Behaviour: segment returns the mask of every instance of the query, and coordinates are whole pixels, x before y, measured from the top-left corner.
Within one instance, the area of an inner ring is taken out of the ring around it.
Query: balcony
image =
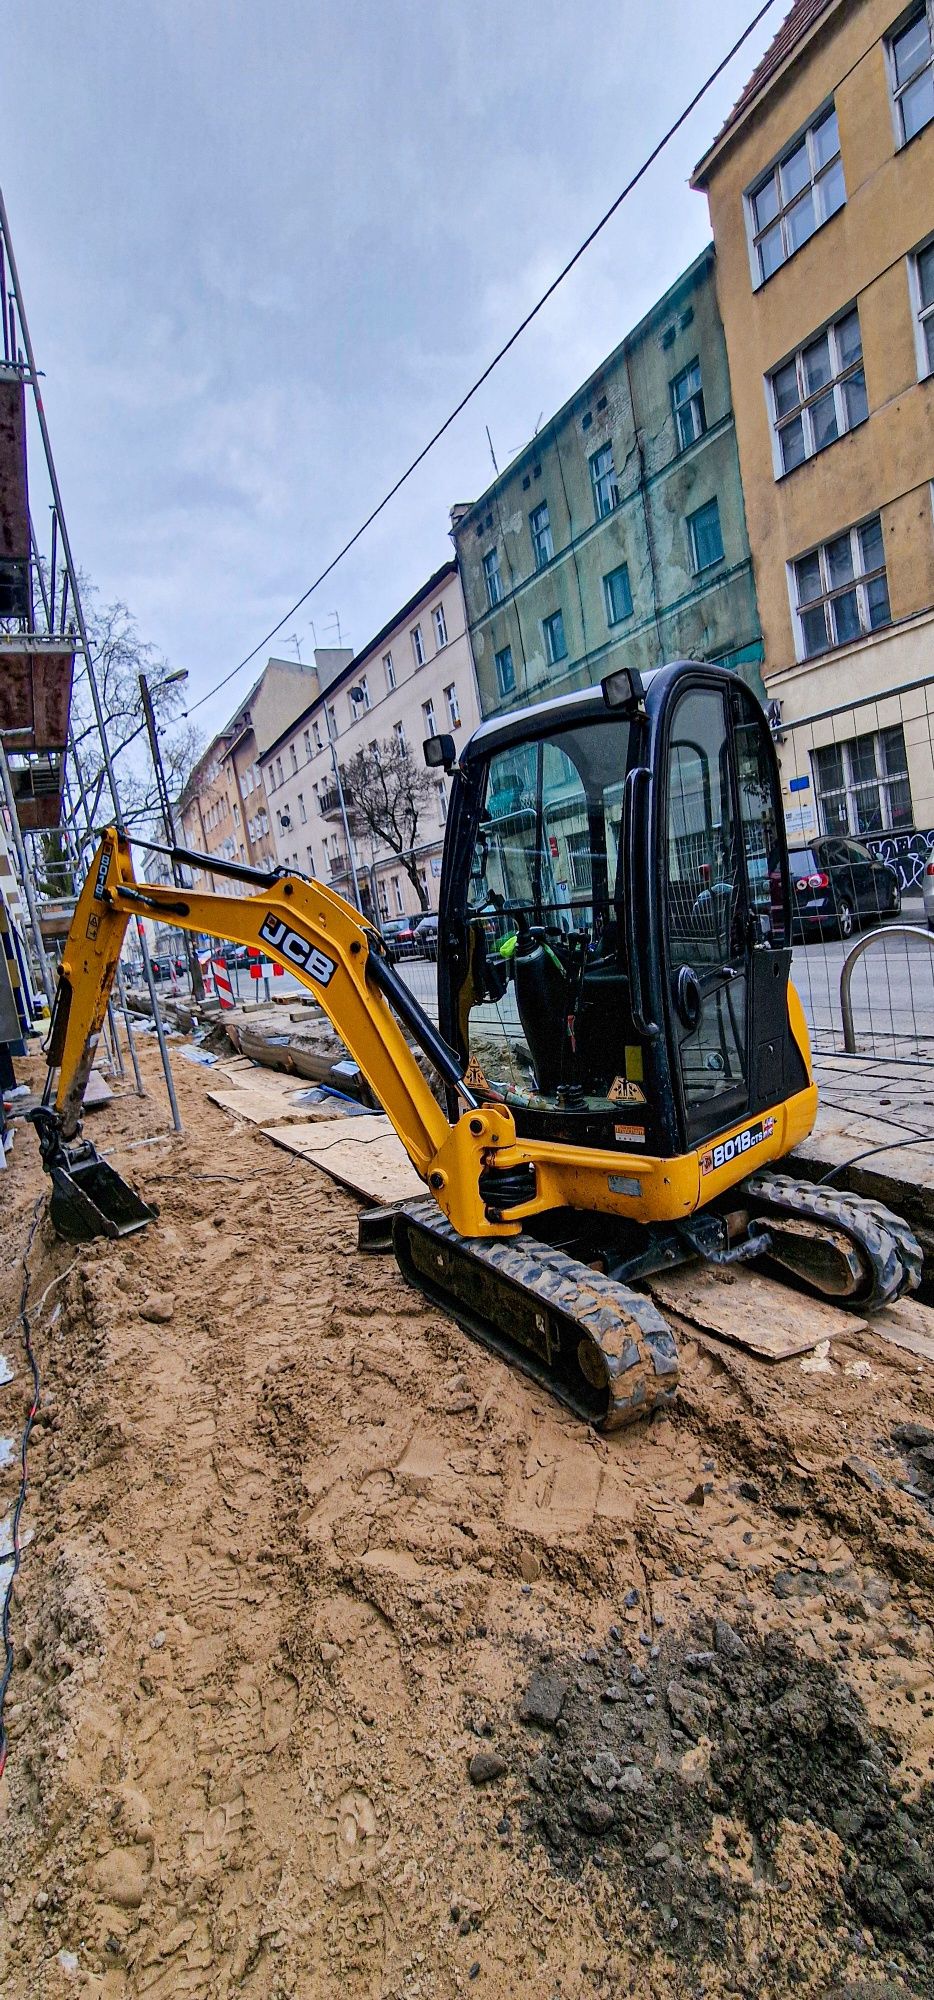
[[[319,794],[319,810],[324,818],[332,818],[341,814],[341,806],[340,797],[336,787],[330,786]]]

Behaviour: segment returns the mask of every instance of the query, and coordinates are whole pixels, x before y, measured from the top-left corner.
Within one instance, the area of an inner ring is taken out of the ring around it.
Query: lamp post
[[[335,781],[338,796],[345,839],[347,844],[348,860],[355,904],[361,915],[364,913],[357,875],[356,861],[351,838],[347,808],[334,741],[328,725],[328,735]],[[360,689],[350,689],[351,706],[356,710],[364,699]]]
[[[161,815],[167,844],[174,849],[178,844],[167,783],[164,770],[150,688],[145,673],[139,672],[140,694],[155,776]],[[183,938],[192,992],[196,1000],[203,1001],[205,997],[201,967],[190,934],[185,931]],[[180,669],[171,673],[160,684],[160,688],[183,683],[188,679],[188,670]],[[179,888],[185,888],[180,864],[172,856],[170,864],[174,881]]]

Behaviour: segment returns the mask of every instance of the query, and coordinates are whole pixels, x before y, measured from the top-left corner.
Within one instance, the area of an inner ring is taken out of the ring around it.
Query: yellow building
[[[696,172],[692,185],[707,192],[717,253],[718,295],[727,341],[738,446],[764,642],[764,676],[780,743],[789,833],[803,842],[815,833],[863,836],[900,862],[905,887],[917,882],[934,810],[934,0],[798,0]]]

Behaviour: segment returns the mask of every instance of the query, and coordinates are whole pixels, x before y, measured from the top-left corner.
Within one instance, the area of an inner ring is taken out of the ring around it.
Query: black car
[[[901,905],[900,885],[896,871],[876,858],[866,846],[848,837],[827,836],[811,841],[808,846],[790,849],[789,861],[793,898],[793,935],[798,942],[832,933],[846,940],[861,923],[874,923],[885,917],[898,915]]]
[[[416,950],[420,955],[433,961],[437,959],[438,945],[438,912],[429,912],[420,918],[415,924],[415,940]]]
[[[410,919],[404,916],[383,920],[380,925],[381,934],[388,947],[391,962],[414,957],[417,951],[414,927]]]

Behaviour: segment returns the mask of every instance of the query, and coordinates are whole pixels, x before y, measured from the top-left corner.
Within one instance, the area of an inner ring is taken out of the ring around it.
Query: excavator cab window
[[[488,762],[469,882],[466,919],[484,960],[483,1002],[470,1009],[469,1050],[492,1085],[516,1103],[608,1106],[607,1094],[618,1066],[618,1020],[608,1035],[606,1005],[624,981],[616,906],[618,860],[629,730],[626,721],[616,716],[496,750]]]

